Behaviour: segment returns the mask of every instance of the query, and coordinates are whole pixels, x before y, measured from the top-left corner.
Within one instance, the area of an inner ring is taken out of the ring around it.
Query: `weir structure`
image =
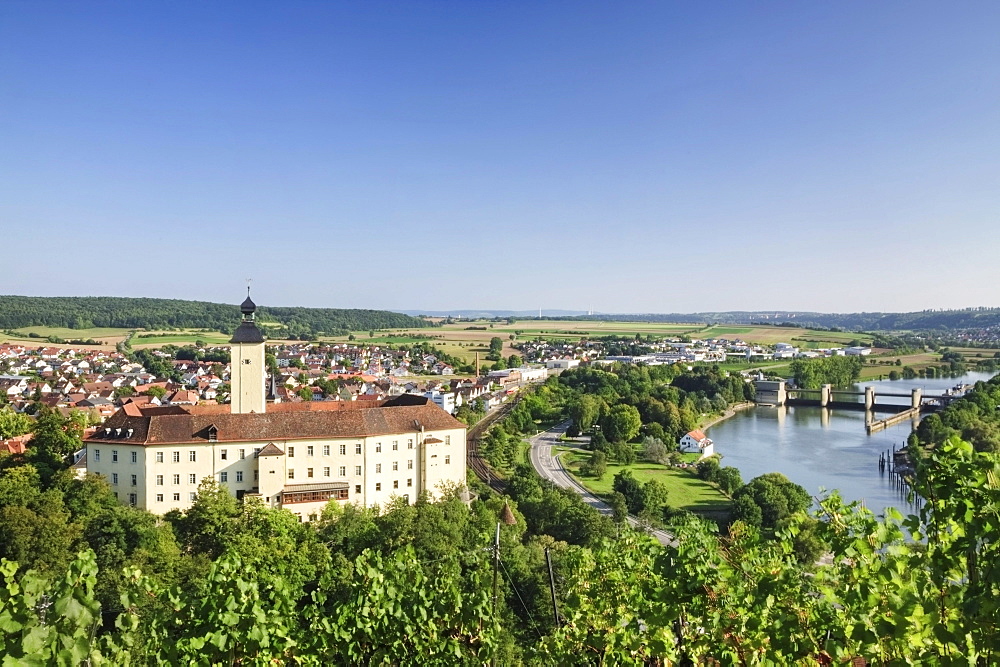
[[[759,380],[755,382],[758,404],[773,406],[815,406],[829,409],[865,411],[867,432],[872,433],[909,419],[918,420],[922,414],[936,412],[953,400],[961,398],[963,394],[946,394],[924,395],[921,388],[913,388],[909,394],[886,392],[877,393],[874,386],[866,386],[863,391],[834,389],[831,384],[824,384],[818,389],[804,389],[791,387],[783,380]],[[910,398],[909,404],[878,402],[879,398]],[[874,419],[877,412],[891,413],[883,419]]]

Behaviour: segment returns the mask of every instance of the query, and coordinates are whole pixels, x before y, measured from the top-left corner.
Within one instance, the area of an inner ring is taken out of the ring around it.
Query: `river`
[[[745,482],[766,472],[780,472],[815,496],[824,488],[828,490],[838,489],[846,501],[863,500],[866,506],[878,515],[891,505],[906,514],[913,509],[896,489],[887,473],[879,472],[879,454],[894,447],[903,448],[913,426],[909,420],[873,435],[866,435],[864,412],[830,410],[817,407],[765,407],[759,406],[741,412],[707,429],[715,445],[715,451],[723,456],[722,465],[738,468]],[[973,384],[977,381],[989,379],[993,374],[974,372],[953,378],[869,381],[855,385],[858,391],[869,385],[876,387],[876,391],[909,394],[912,388],[922,387],[926,394],[938,394],[959,383]],[[895,402],[909,404],[908,398],[892,399],[876,399],[881,403]],[[879,419],[887,414],[878,412]]]

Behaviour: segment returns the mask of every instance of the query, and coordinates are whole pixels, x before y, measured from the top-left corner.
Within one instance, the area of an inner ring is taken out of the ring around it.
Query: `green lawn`
[[[211,345],[229,344],[230,336],[217,332],[198,332],[194,331],[188,332],[178,331],[180,332],[170,332],[166,335],[161,336],[141,337],[143,332],[137,333],[131,341],[133,347],[153,346],[157,347],[168,344],[180,345],[193,344],[199,340]]]
[[[606,497],[612,492],[614,476],[622,470],[630,470],[635,478],[643,483],[655,479],[663,483],[668,490],[668,502],[670,506],[697,512],[717,512],[730,510],[731,501],[713,485],[696,477],[692,469],[674,468],[646,462],[638,462],[628,467],[610,463],[604,477],[600,481],[590,477],[582,477],[577,474],[580,465],[590,456],[589,452],[564,448],[557,448],[562,454],[564,464],[579,482],[599,496]],[[697,459],[697,454],[692,454],[686,458],[690,463]]]

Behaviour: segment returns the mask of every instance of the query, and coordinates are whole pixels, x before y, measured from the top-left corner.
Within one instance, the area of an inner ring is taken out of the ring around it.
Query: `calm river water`
[[[722,465],[738,467],[745,482],[766,472],[780,472],[816,496],[821,488],[839,490],[846,501],[863,500],[869,509],[879,515],[888,506],[895,506],[905,514],[911,509],[890,482],[889,476],[878,470],[879,453],[896,446],[903,447],[912,427],[909,421],[870,436],[866,434],[864,411],[833,411],[817,407],[795,407],[779,408],[755,407],[740,413],[707,429],[715,444],[715,450],[723,456]],[[874,385],[877,392],[908,394],[912,388],[921,387],[926,394],[938,394],[959,383],[971,384],[992,377],[991,373],[971,373],[955,378],[863,382],[856,386],[860,392],[864,386]],[[876,401],[910,403],[908,398],[886,399]],[[879,419],[890,413],[877,413]]]

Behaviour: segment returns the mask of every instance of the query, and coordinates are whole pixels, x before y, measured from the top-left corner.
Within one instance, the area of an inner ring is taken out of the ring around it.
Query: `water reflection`
[[[880,471],[878,463],[881,453],[903,447],[914,423],[907,421],[870,436],[865,433],[865,412],[836,410],[816,407],[760,407],[742,412],[712,427],[709,434],[723,458],[723,465],[738,467],[745,481],[774,470],[782,473],[817,496],[822,489],[838,489],[846,501],[861,500],[874,512],[882,513],[886,507],[894,506],[905,514],[916,508],[905,501],[905,492],[886,471]],[[912,388],[919,387],[930,393],[940,393],[960,382],[969,384],[992,377],[987,373],[970,373],[960,378],[925,379],[867,382],[857,385],[858,392],[868,385],[875,386],[877,392],[908,394]]]

